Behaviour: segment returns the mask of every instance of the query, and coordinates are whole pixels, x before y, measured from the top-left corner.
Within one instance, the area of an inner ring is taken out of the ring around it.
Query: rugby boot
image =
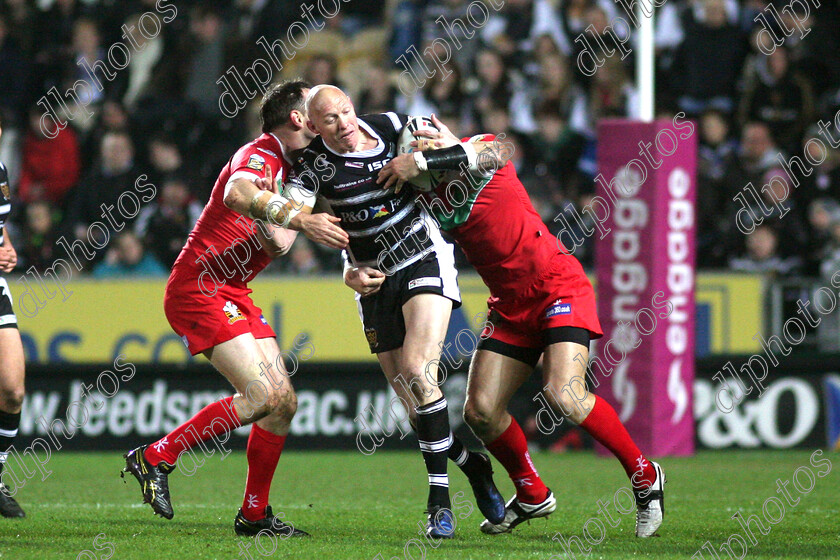
[[[657,462],[650,461],[656,472],[656,478],[653,484],[648,488],[634,489],[637,507],[636,522],[636,537],[647,538],[655,535],[657,530],[661,526],[664,516],[664,487],[666,480],[663,469]]]
[[[25,513],[11,494],[5,484],[0,483],[0,516],[7,518],[25,518]]]
[[[256,521],[250,521],[245,518],[240,508],[234,522],[234,529],[236,534],[240,536],[254,536],[262,532],[266,532],[283,538],[292,537],[309,537],[310,534],[282,521],[273,515],[271,506],[266,506],[265,511],[265,517]]]
[[[495,524],[486,519],[480,524],[480,529],[483,533],[490,534],[498,534],[511,532],[517,526],[523,522],[540,517],[547,517],[556,510],[556,500],[550,488],[548,494],[544,501],[538,504],[529,504],[520,502],[516,496],[510,499],[506,505],[504,518],[501,523]]]
[[[168,476],[176,467],[165,462],[154,465],[150,464],[144,457],[144,452],[147,446],[142,446],[125,454],[126,466],[121,473],[122,478],[126,472],[131,473],[139,482],[143,496],[143,501],[150,504],[155,514],[159,515],[167,519],[172,519],[174,515],[168,487]]]

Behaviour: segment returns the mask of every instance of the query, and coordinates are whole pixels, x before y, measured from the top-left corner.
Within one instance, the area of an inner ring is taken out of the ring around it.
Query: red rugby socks
[[[613,407],[602,398],[595,396],[595,403],[585,420],[579,425],[596,440],[612,452],[618,458],[635,487],[648,487],[654,483],[656,474],[655,470],[638,448],[621,422]]]
[[[233,395],[210,404],[203,408],[191,419],[148,447],[144,452],[144,456],[149,463],[156,465],[163,461],[174,465],[182,452],[192,448],[198,443],[228,432],[241,426],[241,422],[232,403]]]
[[[256,521],[265,517],[265,509],[268,504],[269,494],[273,477],[286,440],[286,436],[281,436],[260,428],[257,424],[253,424],[249,438],[246,452],[248,467],[245,492],[242,509],[244,517],[251,521]]]
[[[497,439],[490,443],[486,444],[486,448],[504,467],[507,471],[516,488],[517,496],[520,501],[530,504],[537,504],[545,500],[548,490],[539,476],[531,460],[528,450],[526,438],[521,428],[515,419],[511,416],[511,424]]]

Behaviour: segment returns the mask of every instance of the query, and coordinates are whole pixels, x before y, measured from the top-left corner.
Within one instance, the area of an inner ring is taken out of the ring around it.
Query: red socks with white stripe
[[[192,448],[197,444],[238,428],[242,425],[232,401],[233,395],[210,404],[203,408],[192,418],[156,442],[145,449],[144,456],[149,463],[156,465],[163,461],[174,466],[181,453]]]
[[[520,501],[530,504],[537,504],[545,500],[549,491],[536,471],[529,454],[525,435],[516,420],[511,415],[511,424],[497,439],[485,445],[489,452],[504,466],[515,486],[517,495]]]
[[[242,509],[244,517],[250,521],[256,521],[265,517],[265,509],[268,504],[269,494],[273,477],[286,440],[286,436],[281,436],[270,432],[253,423],[246,450],[248,467],[245,492]]]
[[[612,406],[600,397],[595,396],[595,404],[589,414],[580,426],[596,440],[612,452],[620,461],[633,485],[638,488],[648,487],[654,483],[656,475],[655,470],[638,448],[621,422]],[[485,446],[491,453],[505,468],[516,487],[518,500],[530,504],[542,503],[547,494],[547,489],[537,473],[528,453],[527,441],[521,428],[512,416],[511,424],[498,438]]]
[[[602,398],[595,396],[595,403],[588,415],[580,425],[586,431],[597,441],[612,452],[621,463],[634,486],[638,488],[650,487],[655,480],[656,473],[654,468],[641,452],[632,439],[611,405]]]

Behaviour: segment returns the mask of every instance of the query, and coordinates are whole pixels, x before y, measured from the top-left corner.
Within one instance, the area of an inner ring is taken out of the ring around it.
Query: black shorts
[[[518,360],[534,368],[542,355],[545,346],[561,342],[573,342],[586,347],[589,351],[590,331],[584,328],[569,326],[562,326],[549,328],[542,331],[544,346],[539,348],[524,347],[488,337],[481,337],[477,346],[478,350],[488,351]],[[498,316],[495,320],[501,320]],[[493,320],[491,311],[491,322]]]
[[[13,308],[12,296],[5,278],[0,278],[0,329],[5,328],[17,328],[17,320]]]
[[[455,267],[451,246],[448,251],[444,247],[439,253],[436,251],[388,276],[376,293],[362,298],[357,292],[356,299],[365,334],[371,353],[375,354],[392,350],[402,347],[406,331],[402,307],[411,297],[423,293],[438,294],[453,301],[453,310],[461,306],[460,294],[457,282],[457,271]]]

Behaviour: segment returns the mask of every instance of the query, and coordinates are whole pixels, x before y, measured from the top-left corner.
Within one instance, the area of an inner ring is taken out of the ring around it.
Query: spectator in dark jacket
[[[695,20],[692,11],[686,11],[685,39],[679,50],[673,68],[681,78],[675,82],[681,84],[682,94],[679,100],[680,108],[690,115],[696,115],[708,108],[716,108],[732,114],[736,107],[735,97],[736,91],[735,86],[740,75],[745,55],[746,37],[739,28],[728,23],[723,0],[705,0],[700,21]]]
[[[135,233],[141,238],[151,254],[167,268],[171,268],[185,243],[188,236],[202,211],[202,206],[192,198],[186,184],[180,179],[173,177],[163,181],[160,197],[142,209],[135,225]]]
[[[745,88],[740,107],[740,119],[742,123],[752,120],[759,120],[768,124],[774,137],[781,147],[790,152],[794,151],[798,146],[806,127],[814,120],[814,102],[810,81],[791,69],[787,50],[780,47],[768,56],[756,57],[756,62],[747,73]]]
[[[134,164],[134,149],[132,141],[126,132],[109,132],[102,138],[99,163],[81,182],[74,190],[66,222],[77,239],[88,240],[88,226],[96,221],[105,223],[102,213],[101,205],[114,206],[123,192],[132,190],[139,173]]]
[[[53,210],[50,204],[45,201],[35,201],[26,205],[23,241],[23,245],[19,249],[22,268],[27,269],[34,267],[41,274],[51,266],[55,258],[54,254],[58,235]]]

